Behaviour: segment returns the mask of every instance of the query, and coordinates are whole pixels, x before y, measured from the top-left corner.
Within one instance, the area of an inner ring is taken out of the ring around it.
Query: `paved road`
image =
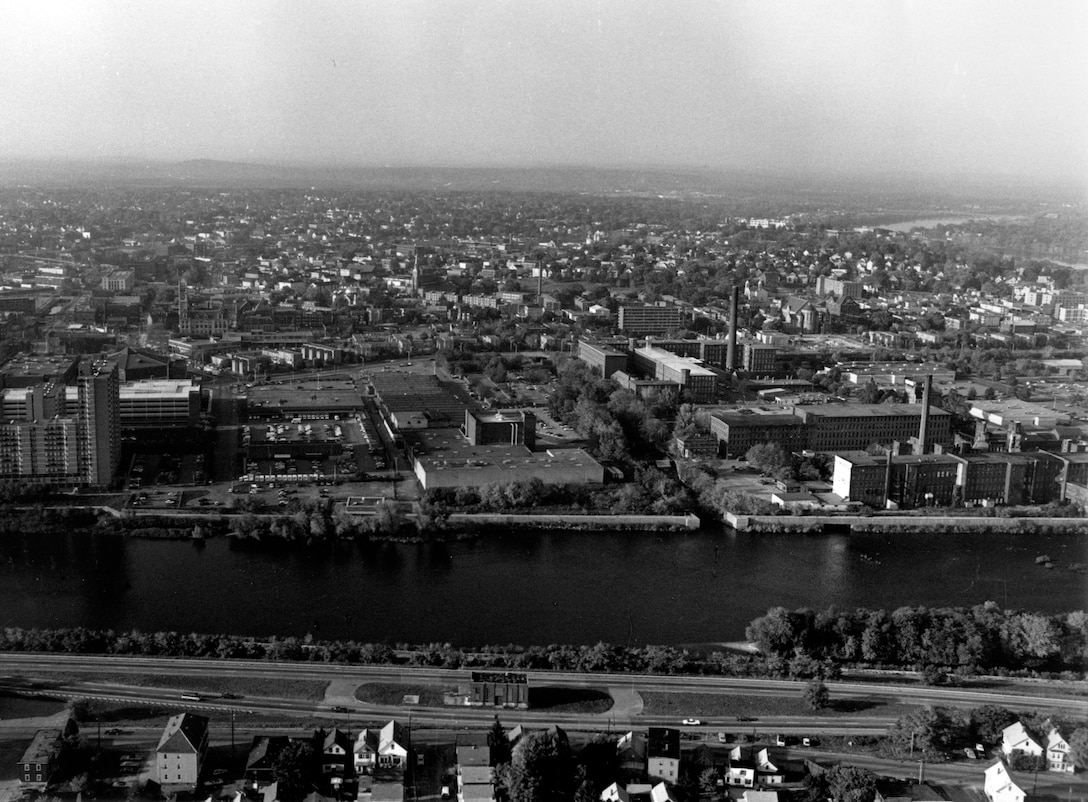
[[[182,705],[182,691],[124,687],[124,675],[144,674],[176,676],[298,679],[329,683],[333,693],[319,704],[291,699],[203,700],[201,705],[218,710],[242,709],[261,713],[304,716],[335,713],[335,707],[347,707],[353,714],[381,717],[404,714],[404,707],[363,704],[352,699],[346,689],[353,683],[407,683],[454,687],[468,682],[469,672],[459,670],[322,664],[67,655],[0,654],[0,684],[19,684],[27,678],[43,679],[53,692],[73,696],[115,697],[124,701]],[[917,704],[935,704],[968,707],[991,704],[1083,717],[1088,716],[1088,700],[1071,694],[1031,695],[1009,692],[833,681],[828,688],[835,699],[881,699]],[[737,678],[529,672],[529,682],[535,686],[628,688],[633,695],[646,691],[765,696],[801,695],[804,685],[798,682]],[[843,716],[764,717],[757,724],[761,730],[789,733],[844,733],[871,734],[883,731],[892,721],[891,717]],[[638,721],[641,726],[677,723],[674,716],[648,715],[639,710],[634,696],[620,694],[620,705],[603,714],[564,714],[524,711],[517,714],[525,722],[551,722],[598,727],[607,720]],[[464,726],[493,720],[492,711],[462,708],[418,709],[419,720],[430,724]],[[54,673],[74,674],[81,672],[117,674],[119,684],[47,682]],[[727,719],[705,722],[697,731],[710,733],[723,729],[746,729],[754,723]]]

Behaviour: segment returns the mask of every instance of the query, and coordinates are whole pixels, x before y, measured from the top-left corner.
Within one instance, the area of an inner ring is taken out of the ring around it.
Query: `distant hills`
[[[395,189],[411,191],[502,191],[580,193],[599,195],[662,196],[688,200],[771,201],[800,201],[835,206],[842,203],[933,209],[975,203],[987,206],[1044,201],[1082,203],[1085,199],[1084,188],[1019,177],[890,173],[853,176],[775,173],[771,171],[682,167],[613,168],[568,166],[504,167],[453,167],[329,166],[256,163],[201,159],[172,162],[92,162],[0,161],[0,184],[61,185],[110,185],[156,187],[189,187],[211,189],[250,188]]]

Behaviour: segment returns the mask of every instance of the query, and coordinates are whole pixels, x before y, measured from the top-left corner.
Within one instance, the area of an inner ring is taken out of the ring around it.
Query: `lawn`
[[[19,696],[0,695],[0,720],[34,718],[50,716],[60,712],[65,708],[65,702],[52,699],[42,699]]]
[[[355,692],[355,698],[364,703],[395,706],[404,705],[404,696],[419,696],[419,706],[430,707],[442,707],[444,703],[444,695],[458,692],[456,687],[450,688],[428,685],[418,685],[394,683],[368,683],[359,686]]]
[[[212,695],[233,694],[243,697],[247,696],[285,698],[312,701],[322,701],[328,683],[324,681],[287,679],[231,677],[200,677],[191,675],[82,673],[78,674],[50,674],[50,678],[59,682],[98,682],[149,688],[176,689],[180,691],[190,691]]]
[[[651,692],[639,691],[644,703],[643,713],[651,715],[672,715],[679,718],[690,717],[726,718],[772,716],[793,716],[816,715],[801,698],[800,694],[788,696],[734,695],[727,694]],[[829,707],[817,713],[821,716],[849,715],[900,716],[912,710],[917,706],[891,702],[880,699],[858,699],[854,698],[837,700],[833,698]]]

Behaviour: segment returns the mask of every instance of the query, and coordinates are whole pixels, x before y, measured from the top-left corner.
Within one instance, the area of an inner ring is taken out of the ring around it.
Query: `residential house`
[[[762,748],[755,755],[758,780],[761,785],[782,785],[785,781],[785,771],[772,761],[767,748]]]
[[[329,779],[334,787],[339,786],[348,775],[352,759],[348,756],[352,753],[350,735],[337,727],[329,731],[319,730],[315,733],[314,742],[321,755],[321,772],[322,776]]]
[[[780,795],[778,791],[754,790],[746,790],[741,797],[744,802],[779,802]]]
[[[643,777],[647,769],[647,746],[646,739],[643,734],[630,731],[621,736],[617,744],[617,753],[620,771],[626,773]]]
[[[652,787],[650,794],[651,802],[678,802],[678,798],[674,794],[668,785],[664,782],[660,782]]]
[[[408,749],[403,727],[396,720],[392,720],[379,731],[377,755],[377,765],[381,768],[404,768],[408,761]]]
[[[753,788],[755,784],[757,767],[757,760],[751,748],[738,745],[731,749],[729,755],[729,765],[725,776],[726,784],[731,785]]]
[[[353,764],[356,775],[368,774],[372,773],[377,764],[377,756],[379,744],[379,731],[365,727],[359,734],[353,746]]]
[[[1046,751],[1047,767],[1049,771],[1070,773],[1074,773],[1074,765],[1069,744],[1058,729],[1047,719],[1044,725],[1048,732],[1047,737]]]
[[[263,789],[260,793],[261,802],[280,802],[279,795],[278,781],[274,781]]]
[[[60,755],[62,740],[61,730],[56,729],[38,730],[19,762],[20,783],[26,787],[41,790],[46,788],[50,776],[56,767]]]
[[[458,747],[457,752],[457,766],[456,770],[458,802],[494,802],[494,773],[490,763],[490,748]]]
[[[289,738],[285,736],[255,736],[247,759],[244,777],[246,787],[256,792],[272,785],[275,781],[273,769],[276,759],[281,751],[289,744]]]
[[[630,798],[625,788],[615,781],[601,792],[600,797],[601,802],[629,802]]]
[[[680,752],[680,733],[677,729],[652,727],[648,729],[647,748],[647,776],[651,779],[659,779],[674,783],[679,780]]]
[[[1004,761],[1000,759],[985,770],[984,791],[989,802],[1024,802],[1026,794],[1013,779]]]
[[[166,790],[196,789],[209,744],[208,718],[190,713],[183,713],[169,718],[156,750],[156,776],[161,787]]]
[[[1043,753],[1043,746],[1024,726],[1019,720],[1003,729],[1001,751],[1005,758],[1009,758],[1015,750],[1031,756],[1040,757]]]

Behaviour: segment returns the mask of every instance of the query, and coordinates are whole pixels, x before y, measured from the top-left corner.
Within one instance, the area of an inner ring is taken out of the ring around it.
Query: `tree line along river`
[[[742,640],[746,625],[771,607],[895,608],[903,605],[972,606],[991,599],[1003,607],[1055,612],[1088,608],[1088,538],[1080,535],[925,534],[899,535],[746,535],[725,529],[680,533],[521,533],[442,544],[344,543],[305,547],[212,539],[203,544],[68,532],[4,536],[0,541],[0,627],[63,627],[290,636],[396,643],[450,642],[459,646],[514,643],[526,645],[612,643],[683,645]],[[1045,553],[1054,565],[1049,571],[1035,562]]]

